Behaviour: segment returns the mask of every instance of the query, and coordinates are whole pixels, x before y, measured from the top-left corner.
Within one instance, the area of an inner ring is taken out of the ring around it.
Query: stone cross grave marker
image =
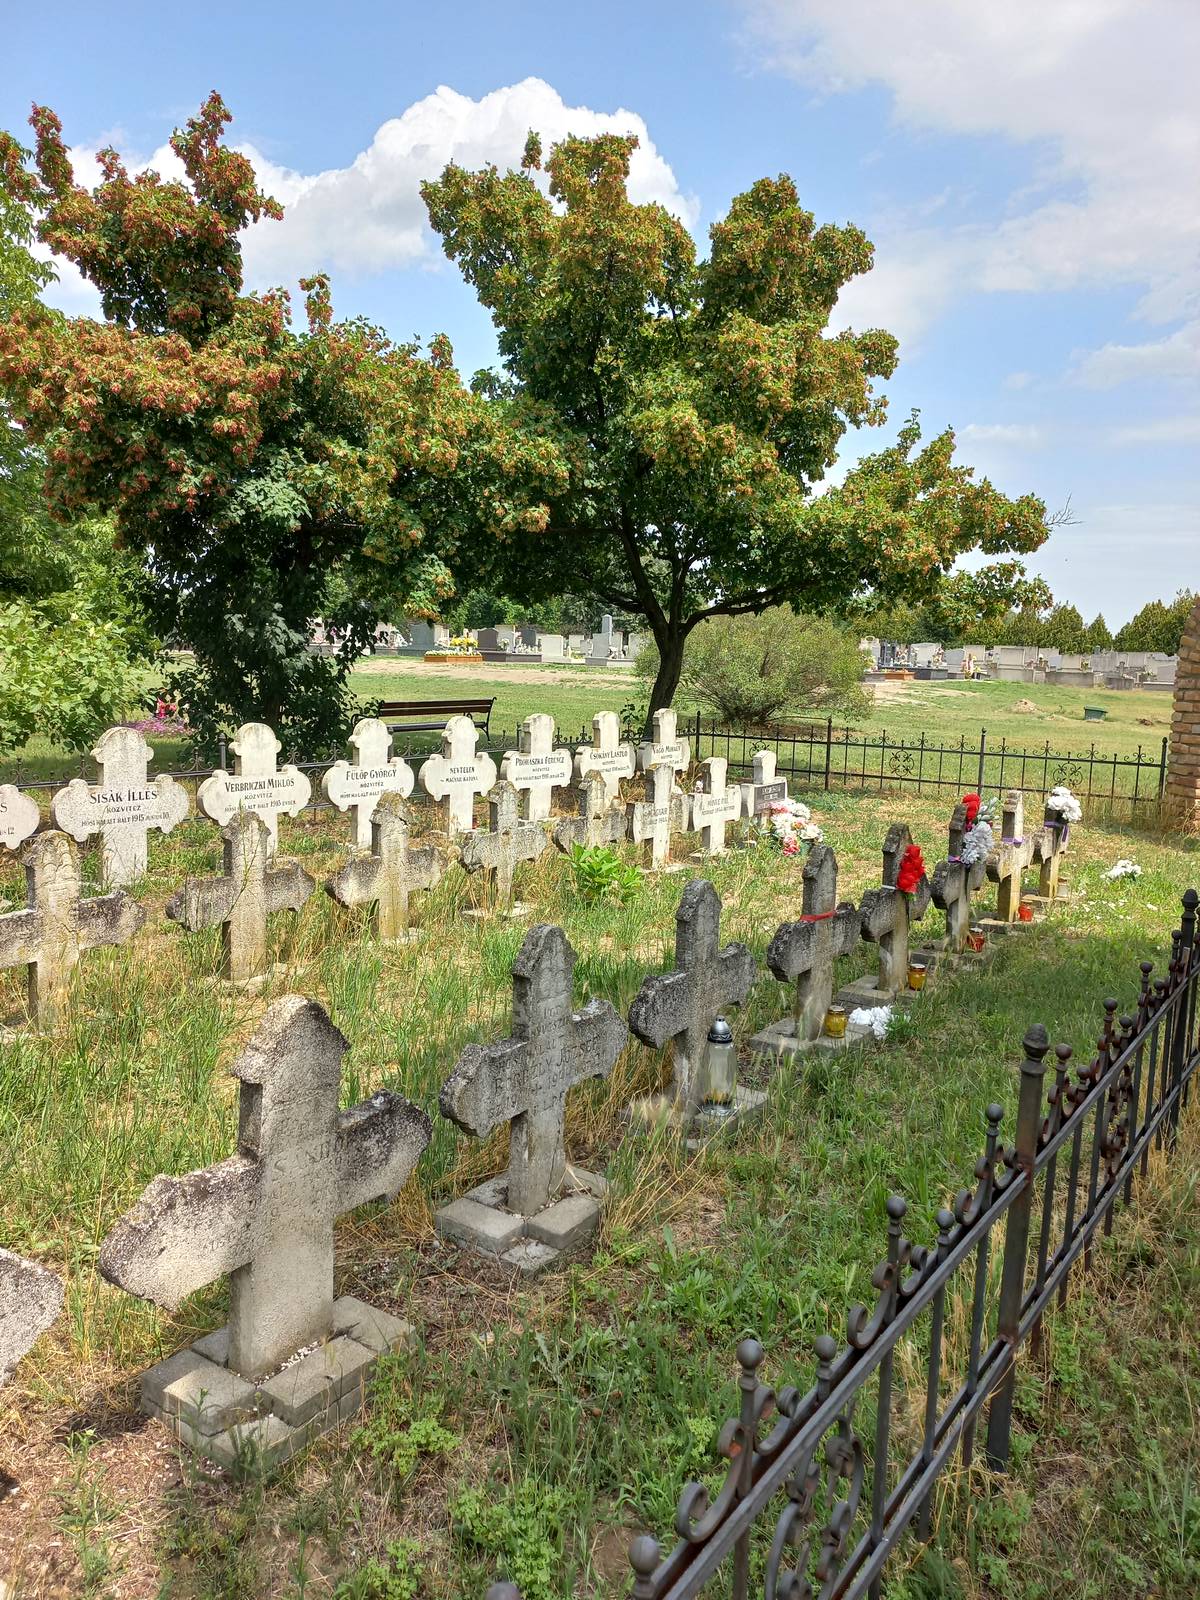
[[[438,1231],[517,1266],[539,1267],[592,1233],[599,1215],[598,1205],[590,1193],[561,1195],[565,1184],[575,1189],[601,1186],[591,1175],[568,1170],[564,1149],[565,1106],[570,1088],[587,1079],[607,1076],[627,1042],[628,1030],[610,1002],[593,998],[580,1012],[572,1009],[572,982],[576,955],[561,928],[540,924],[529,931],[513,965],[513,1036],[492,1045],[468,1044],[439,1095],[441,1113],[474,1137],[483,1137],[503,1122],[511,1123],[507,1179],[484,1186],[444,1209],[437,1218]]]
[[[275,1002],[230,1071],[240,1082],[238,1153],[200,1172],[155,1178],[101,1245],[100,1272],[110,1283],[172,1311],[186,1296],[228,1274],[230,1279],[229,1327],[155,1367],[143,1380],[142,1405],[217,1458],[237,1447],[237,1423],[260,1414],[275,1426],[261,1426],[256,1440],[274,1452],[301,1425],[311,1434],[339,1420],[348,1390],[356,1406],[373,1359],[405,1325],[352,1299],[334,1300],[334,1222],[339,1216],[375,1199],[392,1199],[407,1181],[430,1137],[430,1120],[418,1107],[386,1090],[343,1112],[338,1109],[342,1062],[348,1043],[317,1002],[290,995]],[[280,1372],[295,1354],[316,1343],[320,1347]]]
[[[1044,810],[1043,826],[1034,839],[1032,860],[1040,865],[1038,900],[1044,903],[1054,902],[1059,896],[1059,878],[1062,860],[1068,845],[1070,825],[1058,811],[1047,806]]]
[[[702,788],[691,795],[691,830],[700,834],[704,854],[719,855],[726,853],[725,830],[727,824],[739,819],[741,812],[740,787],[727,783],[727,758],[719,756],[710,756],[700,763]]]
[[[579,808],[577,816],[561,818],[555,823],[552,836],[555,844],[562,852],[568,853],[574,844],[593,847],[615,844],[625,837],[627,824],[624,810],[618,801],[610,800],[603,776],[599,771],[592,770],[585,775],[576,787]]]
[[[677,714],[672,708],[661,708],[652,715],[653,738],[641,744],[638,751],[638,765],[641,770],[647,771],[659,766],[667,766],[674,772],[685,772],[690,762],[690,746],[688,741],[677,736]]]
[[[949,826],[948,857],[936,866],[931,882],[932,903],[946,913],[947,937],[946,949],[952,954],[960,954],[965,950],[971,922],[971,897],[984,883],[986,872],[986,859],[982,857],[968,866],[961,858],[967,826],[965,806],[960,802],[954,806]]]
[[[409,846],[410,813],[399,791],[388,791],[380,797],[373,811],[371,855],[354,854],[344,867],[325,882],[326,891],[335,901],[347,907],[375,904],[374,924],[376,936],[384,942],[403,941],[409,934],[409,896],[415,891],[432,889],[442,878],[444,867],[442,856],[432,844],[416,847]]]
[[[14,851],[37,830],[40,820],[40,813],[37,803],[13,784],[0,784],[0,845]]]
[[[102,773],[99,784],[94,787],[81,778],[73,779],[52,798],[51,813],[54,823],[80,844],[96,832],[102,834],[102,873],[105,886],[121,887],[135,882],[146,874],[148,858],[147,833],[153,827],[167,833],[187,816],[190,801],[186,790],[167,774],[150,781],[146,773],[154,751],[141,733],[129,727],[111,727],[105,732],[91,752]]]
[[[441,753],[426,758],[419,770],[418,780],[423,790],[436,801],[446,801],[446,831],[450,833],[470,832],[474,826],[474,801],[476,795],[486,793],[496,783],[497,771],[495,763],[487,753],[477,753],[479,733],[472,719],[464,714],[449,718],[441,738]]]
[[[219,924],[222,928],[222,976],[233,984],[244,984],[267,973],[267,918],[285,909],[298,912],[311,894],[315,881],[292,859],[271,863],[267,825],[253,812],[241,811],[222,829],[224,872],[220,877],[204,879],[189,878],[164,907],[166,916],[192,933]]]
[[[787,780],[776,776],[777,764],[776,751],[766,748],[755,753],[752,759],[752,780],[741,784],[742,814],[747,818],[764,815],[771,805],[787,799]]]
[[[339,760],[328,769],[321,782],[324,794],[340,811],[353,811],[353,844],[362,850],[372,848],[372,817],[376,802],[384,792],[394,792],[405,798],[412,794],[415,782],[413,771],[404,757],[392,754],[392,735],[384,722],[375,716],[358,719],[348,740],[355,753],[352,761]]]
[[[43,1331],[53,1323],[62,1307],[64,1294],[61,1282],[55,1274],[4,1249],[0,1249],[0,1385],[4,1384],[20,1360]]]
[[[550,817],[553,790],[571,783],[572,757],[568,749],[554,746],[555,724],[553,717],[543,713],[536,713],[524,718],[519,734],[519,749],[503,755],[500,775],[521,792],[521,814],[527,821],[542,821]]]
[[[1000,836],[994,850],[987,860],[987,878],[997,884],[997,909],[994,921],[1006,925],[1016,922],[1021,900],[1024,874],[1034,856],[1035,839],[1025,835],[1023,794],[1019,789],[1006,792],[1003,804]]]
[[[813,845],[803,868],[802,914],[798,920],[780,925],[767,950],[767,965],[778,981],[795,984],[792,1022],[769,1031],[773,1044],[816,1040],[821,1034],[824,1020],[834,993],[834,962],[854,951],[860,936],[860,913],[852,903],[837,901],[838,864],[834,850],[821,842]]]
[[[492,881],[494,907],[499,913],[513,909],[513,883],[516,866],[521,862],[536,860],[550,842],[540,824],[519,820],[517,791],[510,782],[501,777],[487,794],[490,825],[488,831],[476,830],[462,840],[460,852],[462,866],[469,872],[484,871]]]
[[[683,830],[685,823],[685,803],[683,794],[676,788],[674,771],[669,762],[650,768],[646,781],[649,793],[645,800],[634,802],[627,807],[630,838],[644,846],[646,866],[652,871],[662,870],[669,862],[671,834]]]
[[[0,916],[0,968],[24,965],[28,968],[28,1011],[37,1024],[54,1027],[66,1002],[72,973],[84,950],[126,943],[144,924],[147,912],[122,890],[100,897],[82,898],[80,861],[75,845],[65,833],[51,829],[36,836],[23,853],[27,884],[28,908]]]
[[[637,765],[637,755],[632,743],[620,741],[620,719],[615,712],[606,711],[595,714],[593,718],[593,741],[591,745],[578,747],[575,756],[575,775],[581,782],[590,771],[599,773],[604,782],[607,797],[611,800],[619,799],[620,779],[632,777]]]
[[[741,942],[720,947],[721,900],[711,882],[698,878],[685,887],[676,915],[676,970],[646,977],[629,1010],[629,1028],[640,1039],[657,1050],[674,1041],[673,1112],[684,1125],[693,1121],[707,1093],[705,1057],[708,1032],[717,1016],[745,999],[757,971],[752,953]]]
[[[912,839],[908,826],[899,822],[890,827],[884,841],[881,886],[865,892],[860,903],[861,935],[864,940],[877,943],[879,950],[879,971],[876,979],[864,979],[844,992],[857,1005],[873,1005],[888,1001],[907,988],[910,928],[928,909],[931,893],[927,876],[923,874],[915,890],[907,894],[895,886],[900,865]]]
[[[263,723],[249,723],[241,726],[229,747],[235,758],[233,775],[219,768],[197,788],[197,806],[208,819],[223,827],[241,810],[255,813],[267,828],[268,854],[274,854],[277,847],[279,814],[294,816],[308,803],[311,793],[310,780],[293,765],[277,766],[277,757],[282,745],[272,730]]]

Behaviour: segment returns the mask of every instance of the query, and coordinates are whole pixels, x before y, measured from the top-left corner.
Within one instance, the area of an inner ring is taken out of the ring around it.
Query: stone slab
[[[727,1106],[701,1104],[689,1128],[688,1148],[694,1148],[707,1139],[731,1130],[740,1124],[760,1115],[767,1099],[766,1092],[751,1089],[739,1084],[735,1090],[733,1102]]]
[[[271,1412],[293,1428],[303,1426],[316,1417],[336,1408],[336,1402],[351,1388],[362,1389],[366,1376],[376,1360],[375,1352],[343,1334],[328,1341],[263,1383],[261,1387]]]
[[[215,1435],[197,1435],[187,1428],[177,1430],[180,1441],[207,1457],[227,1471],[238,1469],[253,1470],[268,1470],[284,1463],[299,1448],[316,1436],[305,1431],[292,1429],[278,1417],[267,1415],[254,1422],[242,1424]]]
[[[529,1276],[535,1276],[559,1264],[562,1258],[561,1252],[536,1239],[525,1237],[499,1258],[502,1263]]]
[[[594,1235],[599,1225],[600,1207],[596,1199],[589,1195],[568,1195],[526,1220],[526,1235],[559,1252],[570,1251],[583,1245]]]
[[[336,1332],[345,1335],[379,1355],[402,1349],[411,1349],[416,1343],[416,1331],[410,1322],[366,1303],[352,1296],[342,1296],[333,1305],[333,1325]]]
[[[816,1050],[838,1051],[860,1043],[871,1031],[863,1025],[847,1026],[845,1034],[838,1039],[821,1033],[816,1039],[797,1039],[791,1030],[792,1026],[789,1019],[761,1030],[748,1041],[751,1054],[772,1057],[791,1057]]]
[[[270,1407],[258,1386],[190,1349],[168,1358],[146,1373],[142,1381],[143,1404],[154,1407],[168,1418],[177,1419],[180,1425],[202,1436],[212,1436],[260,1415]]]
[[[501,1256],[521,1239],[525,1230],[524,1218],[518,1215],[497,1210],[464,1196],[438,1212],[435,1217],[435,1230],[443,1237],[490,1255]]]

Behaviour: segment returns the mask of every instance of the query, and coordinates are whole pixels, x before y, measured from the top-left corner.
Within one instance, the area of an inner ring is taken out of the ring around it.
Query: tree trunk
[[[650,693],[644,735],[648,741],[652,734],[652,719],[655,711],[670,706],[679,683],[683,664],[685,636],[682,632],[669,624],[662,638],[656,637],[660,655],[659,668]]]

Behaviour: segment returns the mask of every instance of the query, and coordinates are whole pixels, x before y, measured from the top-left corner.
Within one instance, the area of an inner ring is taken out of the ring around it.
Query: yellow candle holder
[[[832,1038],[843,1038],[846,1032],[847,1014],[844,1007],[837,1005],[831,1005],[827,1010],[824,1020],[823,1029],[826,1036]]]
[[[914,959],[909,964],[907,976],[909,990],[918,991],[923,989],[926,983],[927,975],[927,967],[925,961]]]

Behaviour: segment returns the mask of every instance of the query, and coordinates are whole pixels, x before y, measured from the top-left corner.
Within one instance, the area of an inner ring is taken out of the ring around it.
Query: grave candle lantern
[[[971,926],[968,934],[967,943],[969,949],[975,953],[982,953],[986,942],[985,931],[981,925],[976,924]]]
[[[725,1106],[732,1103],[735,1095],[737,1063],[731,1028],[724,1016],[717,1016],[708,1030],[705,1055],[706,1091],[704,1096],[706,1103]]]
[[[912,957],[909,964],[907,977],[909,990],[920,991],[925,987],[927,973],[927,967],[925,959],[920,957]]]
[[[827,1036],[833,1038],[843,1038],[846,1032],[847,1020],[847,1013],[845,1007],[838,1005],[831,1005],[826,1012],[824,1020],[824,1031]]]

